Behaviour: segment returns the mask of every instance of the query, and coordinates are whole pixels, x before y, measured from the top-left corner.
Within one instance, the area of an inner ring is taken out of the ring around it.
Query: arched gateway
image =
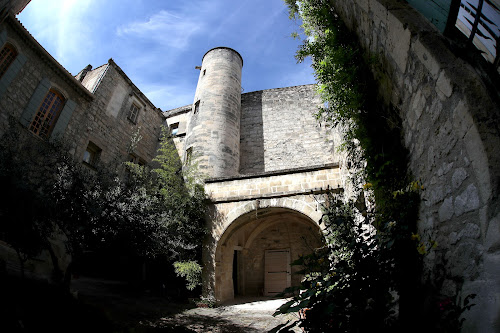
[[[205,184],[213,204],[209,224],[210,236],[204,248],[204,293],[214,295],[218,301],[222,302],[238,296],[273,296],[290,286],[300,284],[301,275],[296,274],[299,268],[290,266],[291,262],[321,246],[323,242],[320,225],[321,214],[320,203],[326,189],[338,189],[338,177],[339,169],[337,165],[331,165],[320,168],[291,170],[285,174],[276,175],[272,173],[227,179],[212,180]],[[232,187],[244,188],[245,185],[271,189],[266,195],[260,194],[230,196]],[[281,186],[277,183],[289,183],[286,191],[274,192],[271,188]],[[313,187],[311,179],[325,179],[319,187]],[[296,190],[289,190],[294,188],[291,183],[299,184]]]

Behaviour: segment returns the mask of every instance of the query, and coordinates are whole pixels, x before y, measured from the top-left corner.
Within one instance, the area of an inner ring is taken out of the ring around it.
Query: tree
[[[0,177],[10,190],[0,204],[0,215],[4,222],[0,228],[0,238],[16,249],[21,260],[35,257],[44,249],[52,252],[49,239],[54,233],[61,232],[67,237],[67,248],[75,264],[87,251],[123,253],[138,258],[164,258],[171,262],[182,260],[197,260],[202,256],[199,241],[204,235],[205,196],[203,186],[196,178],[194,166],[186,166],[184,173],[174,144],[168,136],[164,135],[152,167],[148,167],[125,163],[126,174],[118,172],[120,165],[103,165],[96,171],[90,170],[71,157],[62,143],[44,142],[34,139],[15,123],[0,139],[1,146]],[[74,267],[71,263],[64,275],[67,287]],[[59,271],[57,258],[53,257],[54,270]]]

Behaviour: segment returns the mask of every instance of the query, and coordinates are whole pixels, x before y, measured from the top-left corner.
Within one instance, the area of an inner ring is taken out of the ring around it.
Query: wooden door
[[[265,250],[265,260],[264,295],[269,296],[274,296],[279,293],[283,292],[285,288],[290,287],[291,283],[290,266],[290,249],[281,249],[279,250]]]

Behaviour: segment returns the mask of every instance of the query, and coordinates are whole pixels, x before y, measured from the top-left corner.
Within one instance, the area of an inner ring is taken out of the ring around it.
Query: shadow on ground
[[[216,308],[197,308],[189,302],[162,296],[155,295],[135,286],[122,282],[85,278],[72,281],[71,295],[49,284],[2,276],[0,283],[0,332],[67,332],[140,333],[144,332],[229,333],[248,333],[267,332],[278,325],[294,318],[273,318],[272,313],[285,300],[253,299],[240,299]]]

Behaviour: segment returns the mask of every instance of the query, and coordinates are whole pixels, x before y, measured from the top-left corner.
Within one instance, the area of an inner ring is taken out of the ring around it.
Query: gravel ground
[[[128,285],[118,282],[85,278],[81,278],[72,282],[72,290],[77,298],[87,304],[91,305],[112,322],[114,326],[113,332],[163,332],[248,333],[267,332],[279,325],[297,319],[292,315],[272,317],[273,312],[287,299],[253,298],[238,298],[233,301],[214,308],[201,308],[195,307],[191,304],[172,301],[165,297],[160,297],[148,294],[143,291],[130,289]],[[293,332],[303,332],[298,328],[294,328]]]

